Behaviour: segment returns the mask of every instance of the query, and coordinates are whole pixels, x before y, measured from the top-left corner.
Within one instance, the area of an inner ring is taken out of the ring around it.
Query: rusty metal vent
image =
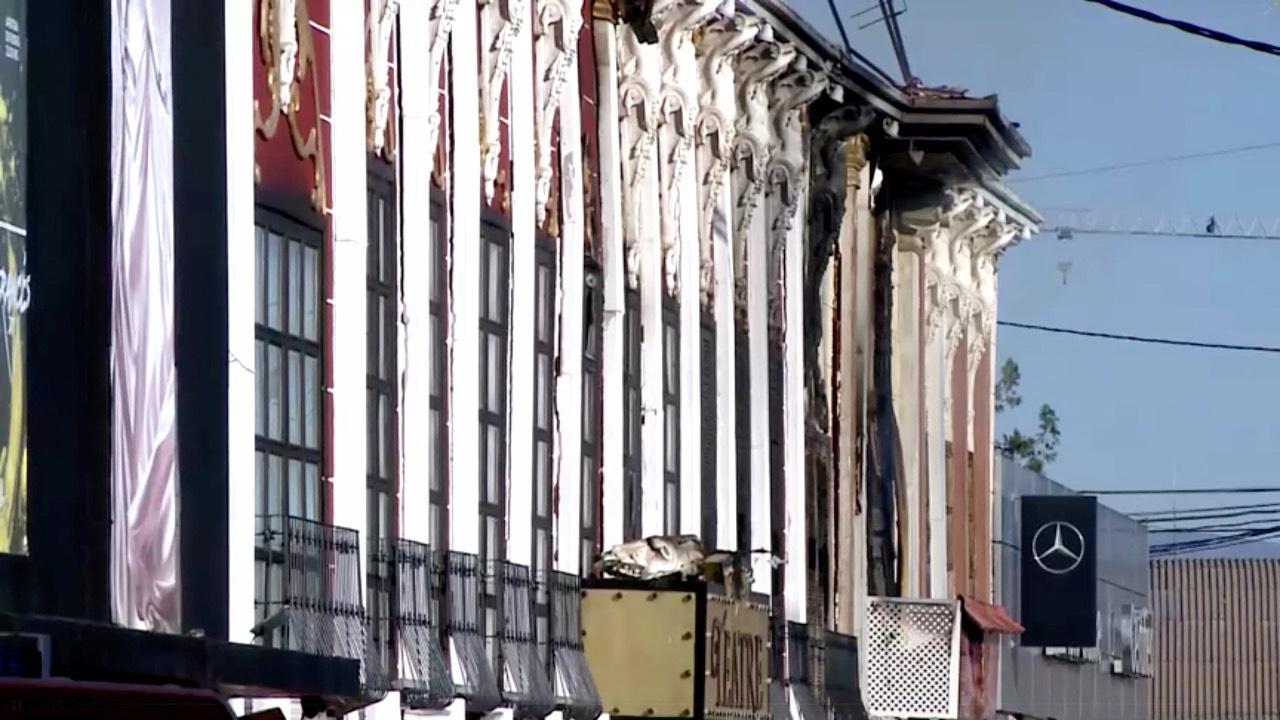
[[[867,665],[864,695],[867,711],[872,716],[955,719],[958,715],[959,639],[959,603],[951,601],[908,600],[897,598],[870,598],[868,602],[866,638]]]

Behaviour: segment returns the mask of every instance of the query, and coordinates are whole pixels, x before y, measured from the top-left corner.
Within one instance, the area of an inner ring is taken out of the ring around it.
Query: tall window
[[[390,600],[392,589],[387,557],[396,534],[397,432],[396,408],[398,371],[397,352],[399,250],[395,187],[389,178],[392,168],[379,160],[372,160],[367,195],[367,417],[367,520],[365,539],[368,549],[368,606],[373,628],[375,646],[384,652],[384,665],[394,659],[390,649]]]
[[[497,639],[502,627],[503,607],[499,563],[505,559],[507,454],[506,433],[509,324],[509,305],[508,236],[506,230],[487,224],[482,229],[480,293],[480,413],[480,513],[482,520],[481,557],[488,571],[484,595],[484,635],[489,638],[496,666],[500,644]]]
[[[624,390],[624,487],[623,491],[624,509],[624,540],[642,538],[642,485],[641,430],[642,417],[641,404],[641,342],[642,338],[638,290],[628,289],[625,294],[624,372],[623,376]]]
[[[718,544],[717,507],[717,422],[718,416],[716,374],[716,326],[713,313],[708,308],[701,312],[699,355],[700,385],[700,401],[701,487],[702,522],[701,531],[704,544],[710,546]]]
[[[663,339],[664,361],[663,388],[664,420],[664,533],[671,535],[679,534],[680,530],[680,359],[679,336],[679,304],[669,296],[664,300],[663,315]]]
[[[320,319],[323,233],[263,209],[258,209],[255,239],[256,264],[255,305],[256,406],[255,411],[255,513],[258,517],[255,550],[255,616],[262,621],[281,609],[289,594],[300,589],[286,586],[293,578],[283,570],[286,565],[296,561],[280,543],[280,535],[296,529],[283,515],[320,523],[324,518],[322,476],[322,409],[323,327]]]
[[[769,511],[771,553],[788,561],[785,545],[785,512],[786,508],[784,462],[783,349],[780,327],[769,327],[767,370],[768,383],[769,481]],[[781,565],[772,569],[771,586],[774,616],[771,623],[774,630],[771,665],[781,671],[787,645],[785,613],[785,571]]]
[[[550,614],[548,584],[550,579],[553,535],[552,500],[552,476],[554,468],[552,459],[555,365],[555,239],[540,233],[537,243],[535,268],[536,276],[534,368],[533,384],[535,405],[533,471],[534,481],[532,509],[533,575],[536,583],[535,610],[535,635],[539,640],[544,663],[549,663],[549,632]]]
[[[752,401],[751,395],[749,335],[743,322],[739,321],[735,330],[735,381],[736,387],[735,448],[737,512],[737,533],[738,549],[744,551],[752,549],[751,513],[752,503],[751,470],[751,423]]]
[[[256,243],[256,438],[256,514],[285,515],[322,520],[321,445],[323,435],[321,406],[322,359],[321,312],[322,233],[260,208],[257,218]]]
[[[600,543],[601,489],[599,472],[602,450],[602,385],[601,366],[602,334],[601,324],[603,310],[602,273],[594,259],[588,256],[585,260],[584,291],[584,329],[582,375],[583,379],[582,402],[582,506],[581,519],[583,527],[582,534],[581,566],[582,574],[586,575],[594,562]]]
[[[432,549],[443,550],[449,546],[447,466],[448,468],[448,421],[446,384],[447,372],[447,277],[448,221],[442,192],[433,188],[431,199],[430,268],[428,268],[430,304],[430,318],[429,327],[431,351],[429,444],[428,449],[431,465],[429,469],[429,523]]]

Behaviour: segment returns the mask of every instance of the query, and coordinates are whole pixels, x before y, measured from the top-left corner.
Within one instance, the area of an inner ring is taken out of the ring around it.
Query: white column
[[[865,465],[869,462],[867,413],[868,409],[868,395],[871,391],[871,368],[873,348],[874,270],[875,255],[879,239],[879,231],[873,211],[873,200],[876,189],[875,172],[869,167],[862,171],[855,212],[854,267],[850,269],[856,275],[855,320],[853,347],[855,355],[853,372],[848,381],[855,396],[858,431],[855,442],[859,457],[863,458],[863,465],[850,469],[860,476],[855,479],[858,495],[856,501],[865,511],[856,514],[854,522],[854,558],[853,606],[856,632],[860,634],[865,626],[866,601],[868,596],[868,577],[867,554],[868,540]],[[865,654],[859,656],[865,669]]]
[[[367,188],[365,33],[363,4],[335,2],[331,10],[331,45],[333,234],[335,239],[332,262],[334,281],[332,356],[333,370],[333,517],[335,525],[360,530],[360,558],[363,565],[365,555],[367,449],[366,354],[367,336]],[[362,597],[365,579],[361,576]]]
[[[714,315],[716,326],[715,350],[716,362],[716,445],[701,450],[716,453],[716,537],[702,540],[722,549],[737,549],[736,392],[734,289],[734,197],[730,181],[737,110],[735,99],[735,73],[731,60],[759,35],[759,25],[739,16],[734,21],[709,26],[702,37],[699,60],[702,77],[709,78],[710,86],[701,89],[702,100],[697,120],[698,143],[697,174],[703,181],[700,197],[701,289]]]
[[[250,0],[228,0],[225,5],[225,61],[228,259],[228,434],[228,555],[229,641],[249,644],[252,640],[251,629],[255,622],[254,545],[256,482],[254,425],[245,419],[255,416],[255,344],[254,293],[250,286],[255,277],[254,166],[255,139],[252,115],[254,61],[256,57],[252,48],[254,3]]]
[[[923,389],[925,393],[927,472],[927,505],[930,530],[929,541],[929,559],[930,597],[937,599],[950,597],[948,565],[949,536],[947,509],[950,501],[947,493],[945,447],[948,423],[944,410],[948,374],[945,367],[945,325],[947,312],[943,277],[948,259],[948,238],[945,230],[936,230],[925,235],[925,272],[926,333]]]
[[[664,485],[663,328],[663,263],[657,127],[659,122],[659,90],[662,84],[661,54],[658,46],[642,44],[630,27],[620,26],[617,31],[617,77],[619,81],[619,100],[621,144],[624,269],[628,287],[638,290],[642,341],[640,350],[641,456],[641,531],[644,536],[663,534]],[[602,105],[601,116],[608,111]]]
[[[600,159],[600,178],[604,306],[602,336],[602,490],[602,540],[605,548],[622,542],[624,525],[623,483],[624,479],[623,456],[625,437],[623,381],[624,367],[625,308],[624,293],[626,278],[622,203],[623,187],[621,164],[626,151],[622,148],[620,130],[621,107],[619,95],[617,27],[609,21],[595,20],[592,29],[595,41],[598,94],[598,132]]]
[[[896,278],[894,303],[895,315],[894,349],[895,367],[895,405],[903,450],[906,536],[903,540],[906,571],[903,586],[904,596],[918,597],[921,591],[923,547],[926,530],[921,518],[921,460],[917,450],[920,445],[921,420],[918,416],[919,386],[921,381],[919,343],[919,254],[915,251],[914,238],[899,233],[895,265]]]
[[[670,291],[679,303],[678,334],[679,368],[678,416],[679,452],[677,463],[679,475],[678,532],[700,536],[702,527],[701,496],[701,367],[700,348],[701,322],[699,202],[702,179],[697,172],[697,160],[695,152],[696,105],[703,89],[691,33],[706,16],[696,3],[677,3],[667,14],[659,34],[666,36],[663,42],[663,127],[660,143],[662,196],[661,227],[663,252]]]
[[[478,120],[480,116],[479,92],[460,91],[453,94],[453,117],[451,123],[454,150],[451,171],[453,177],[450,282],[449,340],[451,353],[450,402],[450,545],[453,550],[478,554],[480,548],[478,416],[479,408],[479,309],[480,261],[478,240],[480,235],[481,143]],[[475,88],[479,74],[477,38],[477,5],[462,1],[458,6],[451,46],[451,69],[453,88]]]
[[[398,56],[399,97],[401,137],[398,156],[402,259],[400,282],[401,311],[399,361],[401,370],[400,401],[400,450],[401,456],[399,536],[421,543],[430,542],[429,505],[431,462],[426,439],[430,433],[430,383],[434,360],[430,337],[431,233],[430,173],[424,170],[433,167],[435,150],[430,123],[437,102],[432,75],[433,71],[430,53],[406,52]],[[429,37],[431,18],[427,2],[410,2],[400,5],[400,27],[403,38]]]
[[[561,204],[561,240],[559,250],[559,280],[557,288],[560,327],[559,340],[559,373],[556,379],[556,428],[555,451],[559,498],[556,522],[556,569],[577,574],[581,566],[582,492],[582,374],[584,304],[584,197],[582,164],[588,160],[581,155],[581,109],[578,68],[577,40],[581,27],[581,0],[569,1],[564,11],[564,46],[555,62],[561,63],[564,76],[562,89],[548,98],[548,108],[558,108],[561,138],[559,175]]]
[[[507,381],[509,393],[509,441],[507,523],[507,554],[510,561],[524,565],[532,563],[532,524],[534,476],[533,450],[535,341],[535,327],[537,304],[536,275],[536,197],[532,190],[536,181],[536,140],[534,86],[526,80],[534,75],[532,33],[520,30],[530,23],[518,25],[512,21],[506,28],[513,33],[508,89],[512,185],[511,204],[512,242],[510,250],[511,294],[510,369]],[[513,3],[513,12],[529,13],[527,3],[521,1]]]
[[[747,229],[747,298],[749,385],[752,406],[750,419],[751,519],[751,549],[771,550],[771,497],[769,457],[769,410],[770,400],[768,381],[768,274],[769,232],[767,212],[756,212]],[[753,575],[753,591],[769,595],[772,591],[771,578],[766,565],[756,562]]]

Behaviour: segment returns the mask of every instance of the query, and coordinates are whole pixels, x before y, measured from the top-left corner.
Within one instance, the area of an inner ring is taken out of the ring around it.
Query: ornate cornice
[[[368,15],[366,23],[367,49],[366,73],[367,77],[367,126],[369,151],[388,160],[392,160],[394,151],[388,147],[388,127],[391,109],[390,64],[391,37],[395,28],[401,0],[374,0],[374,8]]]
[[[582,26],[581,7],[582,0],[536,0],[535,53],[538,104],[536,122],[537,171],[535,189],[537,219],[540,226],[546,220],[555,172],[554,163],[555,151],[551,138],[566,82],[576,60],[578,44],[577,39]]]
[[[527,0],[480,0],[480,8],[488,20],[489,37],[483,38],[482,85],[482,104],[481,140],[482,172],[486,200],[492,201],[499,176],[502,144],[501,135],[500,107],[503,87],[506,81],[516,40],[523,30],[528,12]]]

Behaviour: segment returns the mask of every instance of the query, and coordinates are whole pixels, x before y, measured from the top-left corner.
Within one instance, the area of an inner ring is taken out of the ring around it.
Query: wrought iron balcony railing
[[[824,651],[824,639],[820,631],[812,634],[809,625],[803,623],[787,622],[788,659],[790,682],[802,718],[818,720],[825,719],[826,715],[818,690],[813,671],[815,661]]]
[[[446,621],[446,634],[453,648],[452,656],[459,662],[454,674],[457,693],[468,701],[468,710],[481,713],[490,711],[501,704],[502,696],[486,647],[486,640],[482,633],[481,614],[481,584],[484,579],[477,555],[450,550],[445,557],[445,590],[447,594],[449,610]]]
[[[547,577],[551,606],[550,638],[552,671],[551,676],[557,705],[570,720],[594,720],[603,711],[601,699],[585,657],[581,633],[581,578],[575,574],[560,572],[550,572]]]
[[[554,710],[556,702],[545,664],[539,650],[534,624],[534,584],[530,568],[510,562],[497,562],[490,568],[501,594],[504,616],[499,633],[503,698],[515,708],[519,717],[543,717]]]
[[[455,690],[440,642],[441,634],[440,590],[442,586],[443,558],[424,544],[404,539],[383,540],[370,550],[370,568],[367,596],[369,601],[373,635],[392,680],[391,685],[401,691],[402,704],[417,710],[441,710],[454,699]]]
[[[373,643],[369,643],[370,627],[361,594],[361,571],[358,531],[291,516],[269,515],[257,517],[256,550],[258,582],[256,602],[259,621],[252,631],[263,646],[294,650],[312,654],[360,660],[363,695],[357,702],[362,705],[382,699],[388,688],[387,678]]]
[[[828,707],[834,720],[866,720],[867,716],[863,703],[860,688],[860,675],[857,638],[837,633],[827,632],[825,636],[825,687]]]

